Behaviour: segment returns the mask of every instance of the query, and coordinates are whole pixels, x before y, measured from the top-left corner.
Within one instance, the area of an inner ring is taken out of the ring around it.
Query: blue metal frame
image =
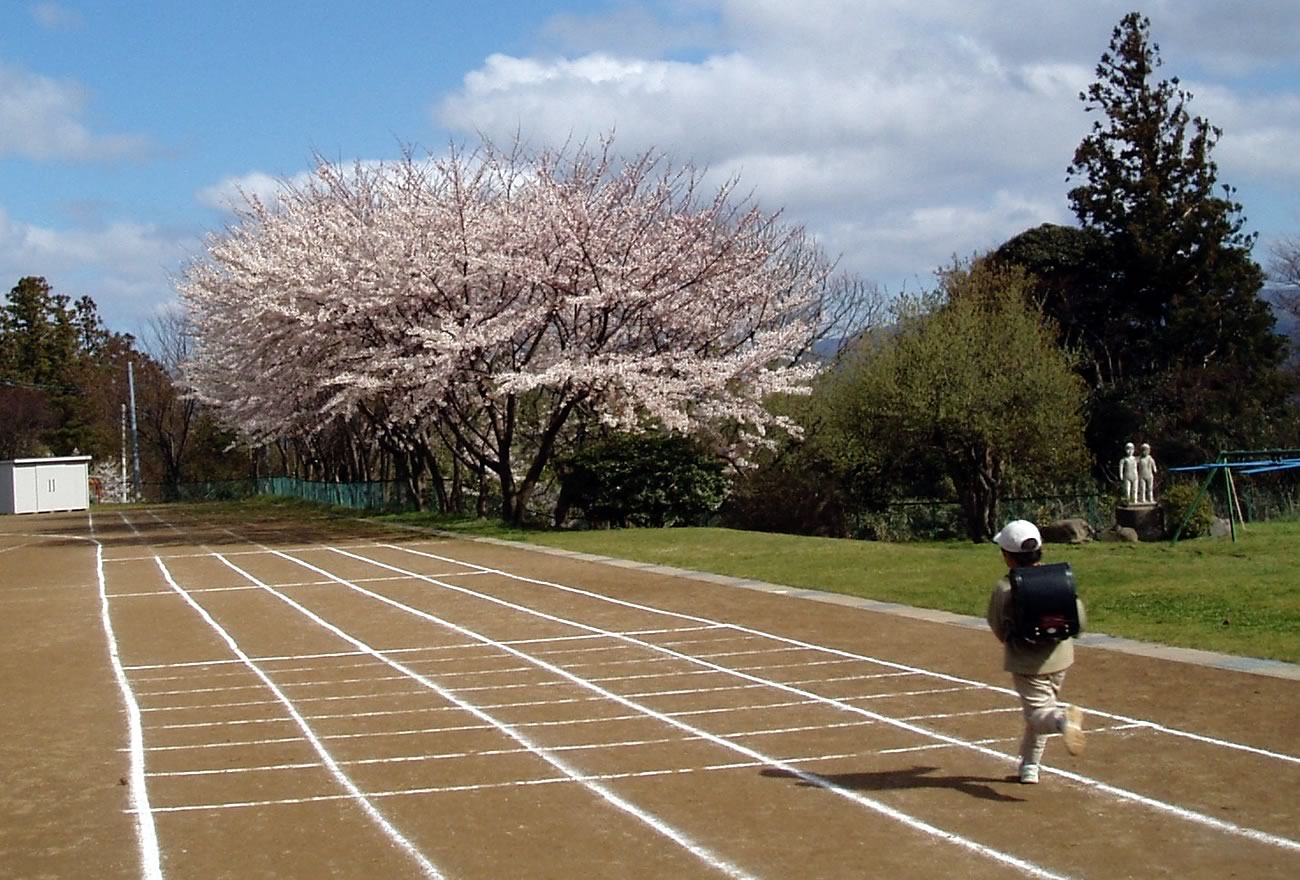
[[[1200,501],[1208,491],[1211,483],[1217,474],[1222,473],[1228,500],[1229,520],[1232,541],[1236,542],[1236,523],[1239,518],[1245,526],[1236,502],[1230,474],[1234,468],[1243,474],[1255,474],[1272,472],[1300,467],[1300,449],[1263,449],[1259,450],[1237,450],[1221,451],[1215,461],[1209,464],[1169,468],[1171,472],[1209,471],[1206,478],[1170,542],[1175,545]],[[1252,457],[1245,460],[1235,460],[1239,457]]]

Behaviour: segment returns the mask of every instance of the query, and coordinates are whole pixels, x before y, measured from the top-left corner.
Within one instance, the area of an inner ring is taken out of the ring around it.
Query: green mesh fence
[[[402,484],[395,481],[378,481],[345,483],[305,480],[293,477],[269,477],[256,480],[256,494],[297,498],[338,507],[353,509],[397,512],[415,509]]]
[[[965,528],[958,503],[936,499],[913,499],[896,502],[879,511],[861,514],[856,519],[855,536],[884,540],[945,540],[965,537]],[[1104,496],[1096,494],[1062,494],[1003,498],[998,501],[998,520],[1027,519],[1041,524],[1064,519],[1084,519],[1097,532],[1113,523],[1113,507]]]
[[[1055,495],[1006,498],[999,501],[1000,520],[1025,519],[1041,524],[1066,519],[1083,519],[1097,532],[1114,524],[1114,505],[1103,496],[1095,494],[1079,494],[1075,495]]]

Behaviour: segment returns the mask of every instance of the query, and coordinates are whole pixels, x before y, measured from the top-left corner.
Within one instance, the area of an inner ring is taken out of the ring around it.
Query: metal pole
[[[1234,516],[1233,501],[1234,492],[1231,475],[1231,468],[1223,467],[1224,479],[1229,517],[1230,530],[1232,542],[1236,543],[1236,520]]]
[[[127,406],[124,402],[121,406],[121,442],[120,465],[120,483],[119,494],[121,503],[127,503]]]
[[[1188,509],[1182,521],[1173,536],[1171,543],[1176,545],[1183,530],[1191,519],[1199,503],[1209,489],[1212,481],[1220,469],[1227,470],[1222,453],[1214,466],[1209,472],[1197,495]]]
[[[133,476],[135,496],[138,501],[142,496],[142,484],[139,451],[138,426],[137,419],[133,362],[128,361],[128,372],[131,426],[133,454]]]

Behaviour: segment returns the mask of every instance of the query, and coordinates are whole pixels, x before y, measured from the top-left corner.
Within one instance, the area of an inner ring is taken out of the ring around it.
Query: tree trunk
[[[509,520],[513,525],[522,525],[528,502],[553,454],[557,437],[575,407],[583,397],[577,396],[567,400],[554,410],[540,440],[537,451],[527,473],[514,492],[514,504],[508,509],[512,511]]]
[[[455,514],[462,514],[464,510],[463,497],[463,468],[458,455],[452,454],[451,506],[449,512]]]
[[[1005,468],[1000,456],[989,450],[970,450],[968,454],[968,471],[954,478],[963,520],[968,536],[973,543],[982,543],[989,541],[998,530],[997,513],[998,493]]]
[[[448,513],[449,505],[446,484],[440,464],[426,440],[422,439],[417,444],[416,454],[420,456],[424,466],[428,471],[436,499],[439,513]]]

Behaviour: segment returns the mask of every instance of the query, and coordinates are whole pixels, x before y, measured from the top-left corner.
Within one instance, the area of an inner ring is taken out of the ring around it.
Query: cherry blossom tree
[[[554,452],[576,420],[635,430],[653,426],[682,434],[725,427],[739,452],[766,441],[771,429],[799,430],[763,405],[768,394],[806,392],[816,368],[801,358],[837,308],[830,263],[800,230],[738,195],[736,180],[706,191],[703,172],[650,151],[621,162],[607,142],[598,147],[533,152],[485,143],[476,151],[347,168],[320,162],[308,183],[286,189],[274,205],[251,199],[235,225],[209,242],[206,255],[187,267],[179,288],[193,320],[198,346],[187,373],[193,386],[252,438],[268,439],[317,431],[339,417],[368,419],[384,442],[423,454],[437,436],[473,470],[491,473],[499,484],[506,519],[520,522]]]

